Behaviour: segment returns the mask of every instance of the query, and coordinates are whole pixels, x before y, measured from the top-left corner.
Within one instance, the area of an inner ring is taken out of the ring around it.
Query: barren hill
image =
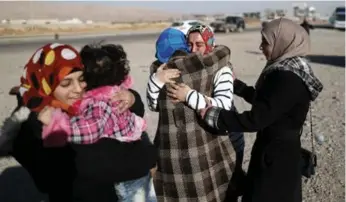
[[[162,21],[182,16],[178,13],[171,13],[163,11],[145,8],[127,7],[119,7],[115,5],[98,3],[96,2],[56,2],[20,1],[0,1],[0,20],[9,19],[13,20],[20,19],[55,19],[64,20],[74,18],[78,18],[82,20],[105,21],[123,22],[142,21]]]

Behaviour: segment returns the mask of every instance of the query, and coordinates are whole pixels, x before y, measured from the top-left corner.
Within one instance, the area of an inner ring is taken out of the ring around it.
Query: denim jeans
[[[118,202],[157,202],[156,195],[153,184],[153,180],[150,174],[149,172],[149,174],[145,176],[138,179],[123,182],[115,184],[115,189],[117,194],[118,200]]]
[[[245,145],[244,134],[243,132],[230,132],[229,134],[229,138],[236,153],[236,170],[239,171],[239,170],[242,171],[242,166],[243,162]],[[236,108],[234,106],[234,101],[231,110],[238,112]]]

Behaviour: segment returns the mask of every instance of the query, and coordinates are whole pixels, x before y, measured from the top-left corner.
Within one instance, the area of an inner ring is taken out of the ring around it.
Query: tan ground
[[[163,22],[161,23],[121,23],[112,25],[110,24],[86,25],[74,25],[76,26],[68,25],[36,25],[32,26],[28,25],[12,26],[0,26],[0,37],[12,36],[16,37],[17,36],[23,37],[21,36],[42,35],[51,35],[57,33],[60,35],[69,34],[77,34],[81,33],[85,34],[94,33],[100,33],[122,31],[131,31],[161,29],[170,26],[171,23],[167,22]]]
[[[344,155],[345,142],[344,135],[345,119],[344,115],[345,93],[345,45],[344,32],[329,30],[314,30],[311,34],[312,45],[311,58],[314,71],[324,84],[324,89],[317,100],[313,105],[314,129],[315,133],[323,134],[326,140],[324,144],[316,146],[318,158],[318,164],[317,175],[303,184],[304,188],[304,202],[335,202],[344,201],[345,190]],[[228,45],[232,51],[232,59],[237,77],[245,81],[249,84],[253,84],[265,63],[263,56],[259,53],[258,47],[260,42],[260,33],[243,33],[241,34],[217,35],[217,43]],[[1,159],[0,164],[0,171],[2,170],[0,177],[0,201],[13,202],[25,202],[38,201],[42,196],[38,194],[28,176],[12,159]],[[0,97],[1,108],[0,113],[0,121],[6,116],[15,105],[15,98],[6,95],[11,86],[17,84],[21,71],[18,67],[23,65],[34,50],[20,50],[23,52],[2,52],[0,56],[1,66],[1,82],[0,93],[4,96]],[[155,39],[132,42],[127,42],[123,44],[129,56],[131,62],[132,72],[136,82],[135,87],[141,94],[145,103],[145,93],[149,67],[150,63],[154,60],[154,45]],[[149,132],[153,138],[155,133],[157,120],[157,114],[147,110],[146,117],[149,123]],[[246,157],[244,169],[248,164],[250,149],[255,138],[254,134],[246,134]],[[240,110],[249,109],[249,105],[236,97],[236,105]],[[309,148],[309,138],[305,133],[302,138],[303,146]]]
[[[121,31],[136,31],[155,30],[159,30],[168,27],[173,23],[170,22],[159,22],[155,23],[119,23],[113,25],[109,23],[105,24],[89,25],[0,25],[0,37],[19,37],[37,35],[52,35],[57,33],[60,35],[76,34],[83,33],[81,34],[101,33]],[[261,22],[257,21],[251,21],[247,22],[247,27],[259,27]]]

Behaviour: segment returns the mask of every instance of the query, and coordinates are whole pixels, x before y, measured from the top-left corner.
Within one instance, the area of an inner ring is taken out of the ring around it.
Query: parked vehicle
[[[188,31],[192,26],[200,24],[206,24],[202,22],[197,20],[187,20],[185,21],[177,21],[172,23],[171,27],[175,28],[182,31],[185,34],[187,34]],[[209,26],[209,27],[213,32],[214,30],[213,28]]]
[[[237,16],[227,16],[225,19],[221,20],[220,19],[213,22],[209,25],[213,27],[215,32],[223,32],[227,33],[229,32],[233,32],[237,31],[238,32],[242,32],[245,28],[245,21],[243,17]]]
[[[217,18],[219,19],[214,19],[216,20],[210,23],[211,28],[212,26],[215,32],[220,31],[215,29],[216,28],[220,28],[218,27],[224,24],[225,24],[225,18]]]
[[[345,7],[338,7],[334,10],[333,14],[329,20],[331,24],[332,24],[335,29],[344,30],[345,30]]]

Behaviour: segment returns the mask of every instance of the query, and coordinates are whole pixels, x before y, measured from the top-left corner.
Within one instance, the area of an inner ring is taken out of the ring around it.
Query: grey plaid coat
[[[155,190],[159,201],[176,202],[219,202],[224,200],[230,178],[234,170],[234,165],[235,153],[228,136],[219,136],[213,135],[214,131],[202,122],[195,111],[182,103],[174,105],[166,94],[165,87],[160,92],[158,105],[159,115],[159,123],[156,136],[154,142],[159,149],[159,156],[158,169],[154,179]],[[179,68],[182,72],[181,81],[197,91],[206,95],[211,96],[213,90],[212,85],[214,74],[221,68],[227,65],[230,57],[230,50],[224,46],[217,46],[213,52],[205,56],[198,54],[192,54],[184,58],[177,59],[168,63],[169,68]]]

